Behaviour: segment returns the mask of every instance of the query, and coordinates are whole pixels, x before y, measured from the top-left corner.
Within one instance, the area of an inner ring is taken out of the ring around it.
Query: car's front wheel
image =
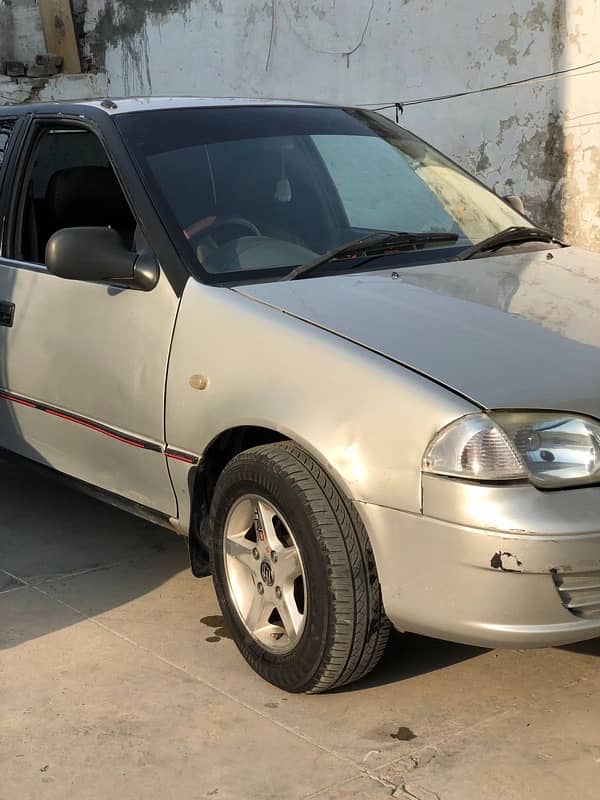
[[[364,526],[351,504],[345,500],[325,473],[303,449],[287,441],[253,448],[236,456],[224,469],[215,488],[210,517],[211,557],[215,587],[224,618],[240,651],[252,667],[268,681],[290,692],[321,692],[347,684],[367,674],[379,662],[389,635],[389,623],[384,615],[374,559]]]

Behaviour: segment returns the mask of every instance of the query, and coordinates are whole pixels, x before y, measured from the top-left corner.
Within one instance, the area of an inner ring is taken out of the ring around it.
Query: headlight
[[[428,447],[423,459],[423,472],[481,481],[499,481],[527,479],[540,488],[600,482],[600,424],[589,418],[565,414],[537,412],[495,412],[488,414],[473,414],[456,420],[437,434]]]

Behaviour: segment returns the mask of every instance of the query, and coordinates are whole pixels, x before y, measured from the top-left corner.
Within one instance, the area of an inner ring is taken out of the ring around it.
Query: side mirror
[[[141,255],[127,250],[119,234],[113,229],[105,227],[78,227],[61,229],[51,236],[46,246],[45,256],[47,269],[51,274],[68,279],[105,283],[148,291],[156,285],[159,275],[158,267],[155,260],[147,255]]]
[[[502,198],[508,205],[520,214],[525,215],[525,207],[523,201],[521,197],[516,195],[507,195]]]

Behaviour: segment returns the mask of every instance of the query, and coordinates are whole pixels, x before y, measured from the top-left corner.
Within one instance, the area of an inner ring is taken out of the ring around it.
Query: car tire
[[[375,667],[384,651],[391,627],[384,613],[375,562],[368,537],[358,513],[306,451],[289,441],[252,448],[234,457],[224,469],[216,485],[210,512],[210,554],[215,588],[225,622],[245,660],[263,678],[286,691],[316,693],[334,689],[362,678]]]

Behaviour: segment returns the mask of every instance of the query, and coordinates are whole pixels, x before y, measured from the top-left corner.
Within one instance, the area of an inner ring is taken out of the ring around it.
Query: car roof
[[[109,98],[72,101],[49,102],[32,105],[6,106],[0,108],[0,114],[3,116],[35,111],[52,111],[70,113],[76,113],[83,108],[93,108],[112,116],[141,111],[162,110],[178,108],[199,108],[237,106],[331,106],[331,104],[301,100],[222,97],[158,96],[142,97]]]

